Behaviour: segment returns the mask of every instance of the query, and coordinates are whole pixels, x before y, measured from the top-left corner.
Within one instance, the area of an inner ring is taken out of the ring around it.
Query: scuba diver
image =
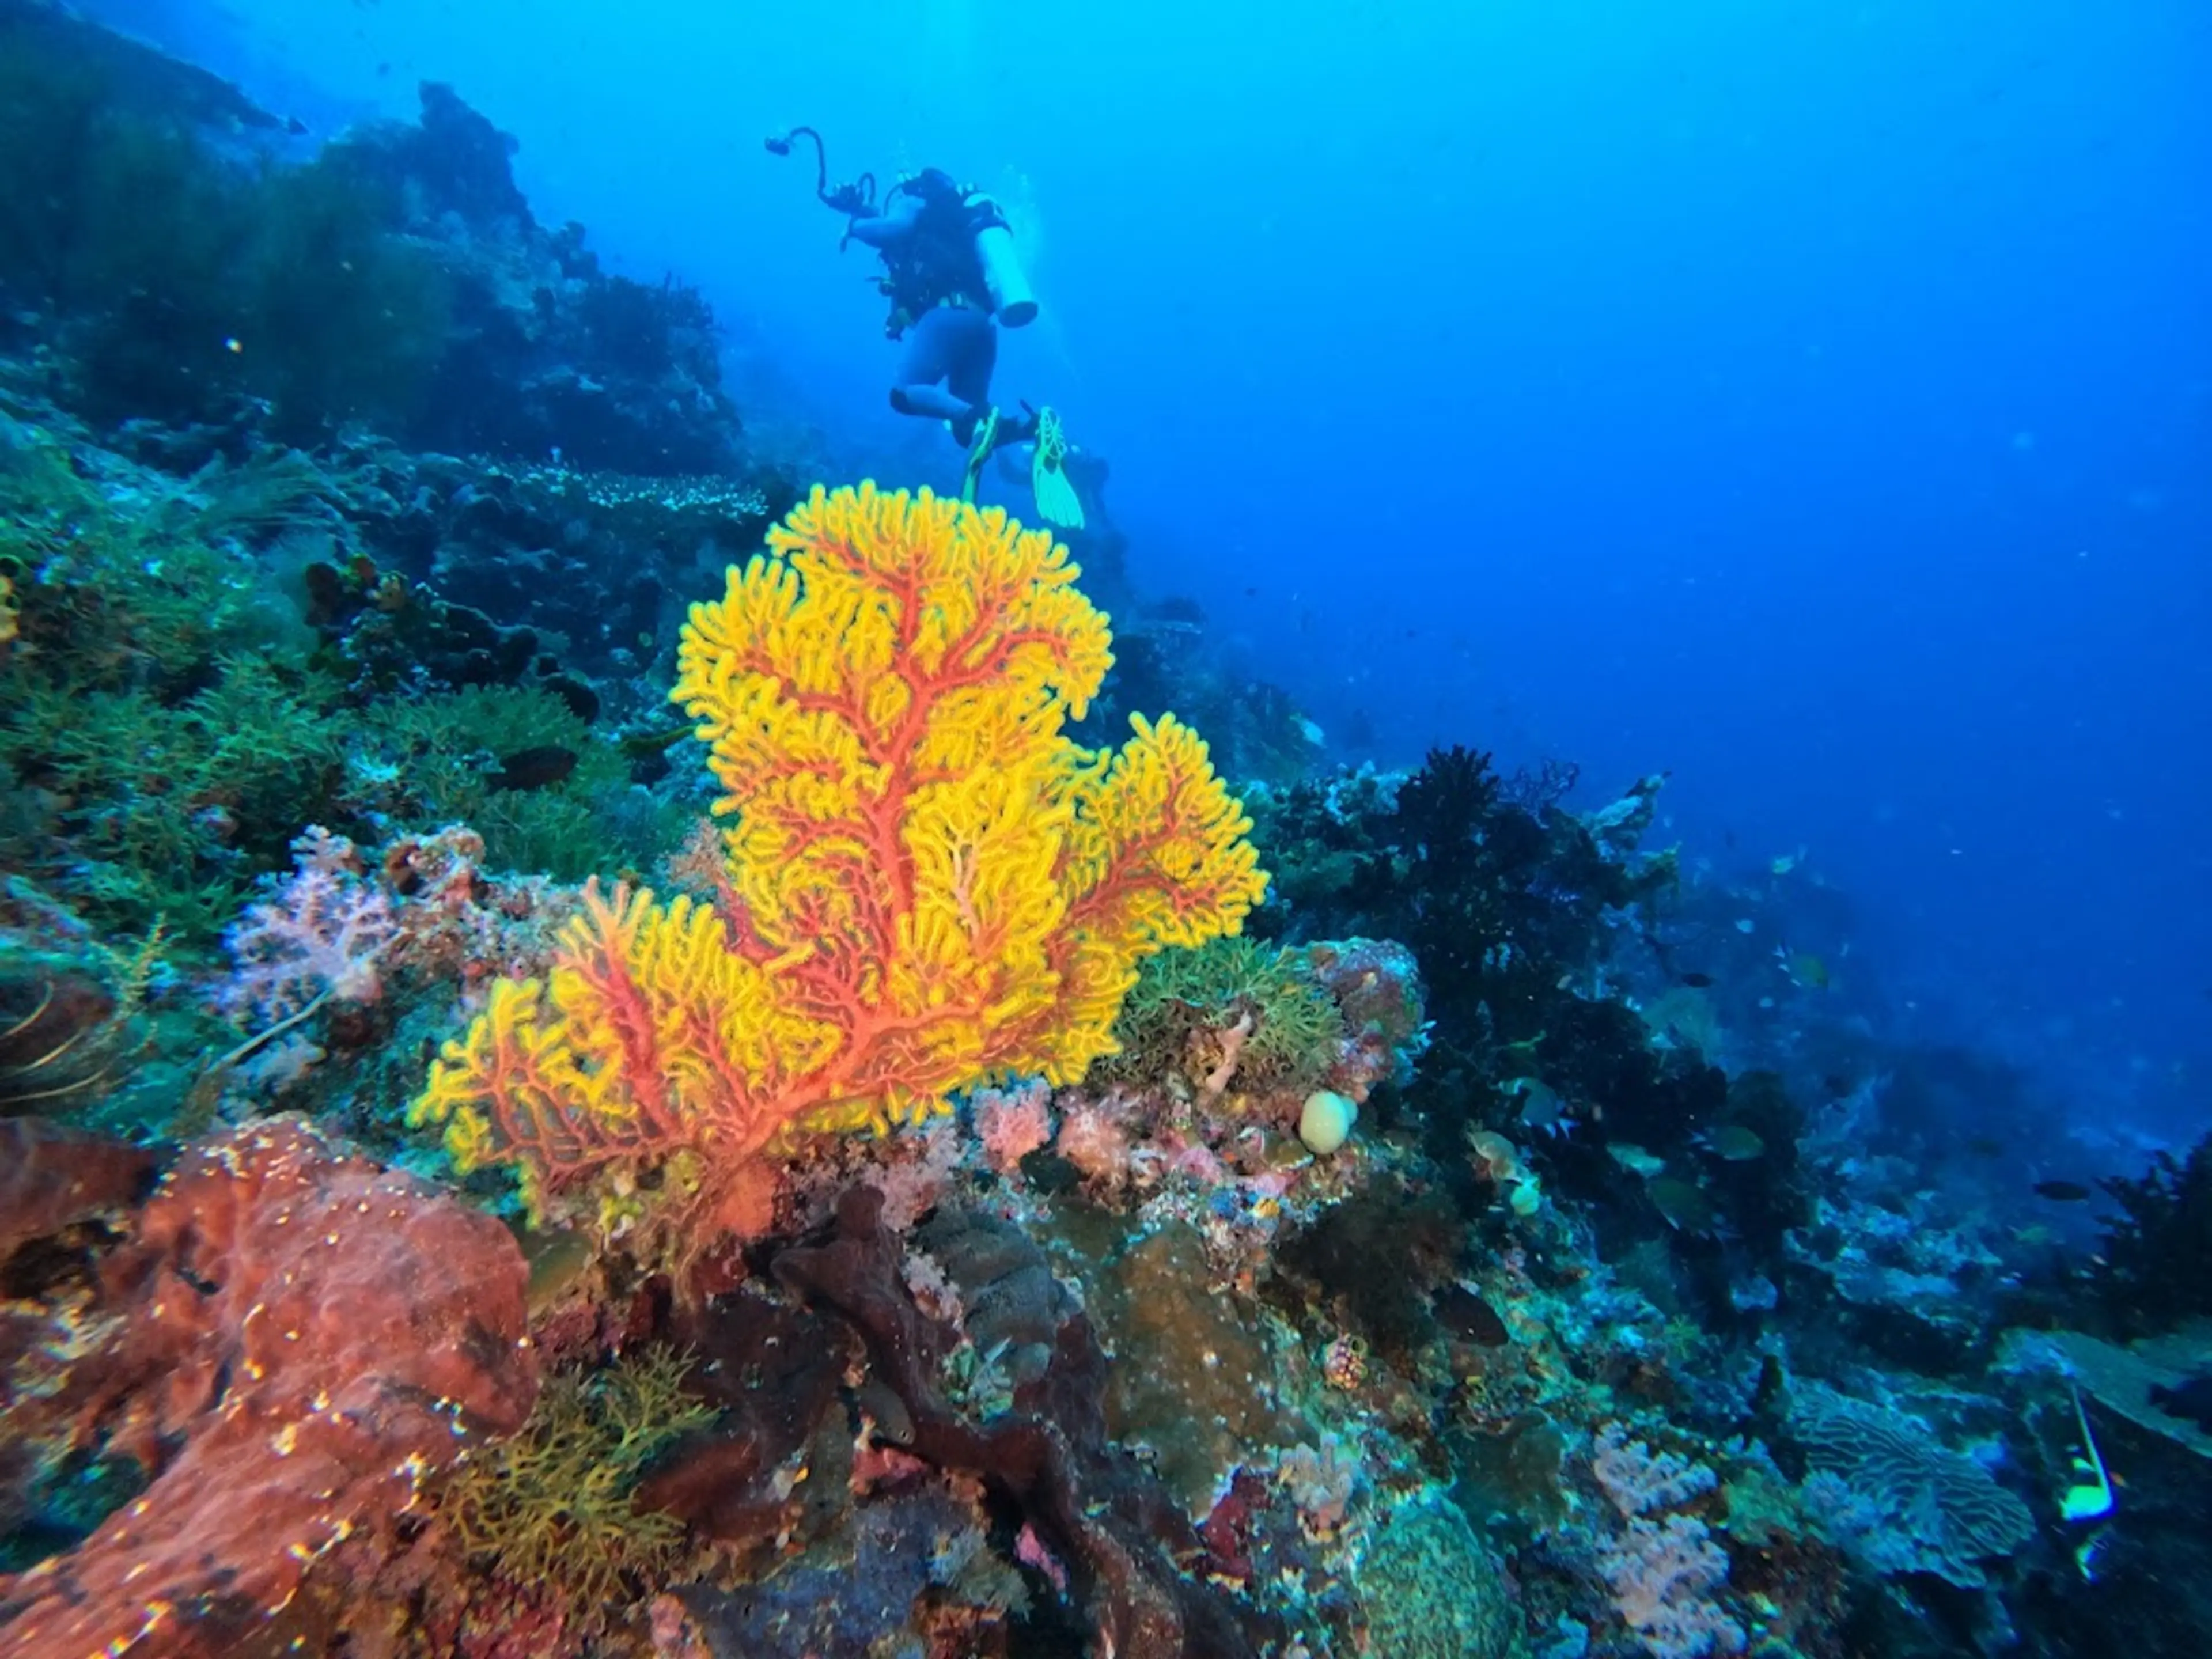
[[[904,345],[889,399],[898,413],[944,421],[968,455],[962,499],[972,502],[983,469],[994,453],[1023,443],[1035,446],[1030,479],[1041,517],[1067,528],[1081,527],[1082,510],[1065,470],[1067,447],[1054,411],[1022,404],[1018,413],[991,402],[990,386],[996,363],[999,326],[1018,328],[1034,320],[1039,309],[1017,258],[1011,230],[997,204],[931,167],[898,183],[878,203],[872,173],[830,190],[823,141],[810,127],[766,142],[771,154],[788,155],[793,138],[811,139],[817,160],[817,198],[848,220],[840,252],[856,239],[879,252],[886,270],[877,286],[891,303],[885,333]]]

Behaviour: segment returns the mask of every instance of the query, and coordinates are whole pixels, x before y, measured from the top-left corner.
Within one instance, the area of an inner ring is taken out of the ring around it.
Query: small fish
[[[634,757],[662,753],[694,732],[694,726],[684,722],[659,731],[638,733],[623,738],[620,745],[625,754]]]
[[[1795,853],[1780,855],[1771,860],[1770,867],[1772,874],[1778,878],[1790,874],[1802,864],[1807,854],[1807,848],[1801,845]]]
[[[577,1285],[593,1267],[595,1259],[588,1240],[583,1235],[561,1229],[538,1230],[523,1229],[519,1239],[528,1269],[526,1294],[529,1307],[535,1312],[550,1305]]]
[[[1699,989],[1709,988],[1714,985],[1715,981],[1712,975],[1701,972],[1692,971],[1683,974],[1680,977],[1680,982],[1686,986]]]
[[[2036,1182],[2033,1189],[2038,1195],[2051,1201],[2070,1203],[2087,1201],[2094,1196],[2093,1189],[2084,1184],[2069,1180],[2057,1179]]]
[[[1640,1177],[1650,1178],[1662,1174],[1665,1168],[1664,1160],[1641,1146],[1631,1142],[1610,1142],[1607,1148],[1609,1156],[1620,1166]]]
[[[574,771],[579,757],[574,750],[562,745],[549,744],[532,747],[503,757],[499,770],[490,776],[488,786],[494,791],[526,791],[547,787],[566,780]]]
[[[1440,1288],[1432,1304],[1437,1319],[1452,1334],[1482,1346],[1493,1348],[1509,1346],[1512,1339],[1502,1318],[1486,1301],[1464,1285],[1455,1282]]]
[[[1566,1103],[1557,1092],[1540,1080],[1533,1078],[1516,1079],[1509,1087],[1518,1092],[1522,1102],[1521,1121],[1528,1128],[1548,1133],[1554,1130],[1568,1115]]]
[[[2004,1143],[1995,1136],[1982,1134],[1971,1137],[1964,1143],[1967,1151],[1977,1157],[1992,1158],[2002,1156],[2005,1150]]]
[[[1718,1227],[1718,1214],[1706,1194],[1693,1182],[1671,1175],[1662,1175],[1648,1182],[1645,1190],[1663,1218],[1676,1231],[1696,1236],[1712,1236]]]
[[[1824,961],[1810,951],[1788,951],[1778,946],[1776,954],[1784,973],[1800,988],[1825,990],[1829,985],[1829,971]]]
[[[1739,1124],[1722,1125],[1704,1137],[1704,1145],[1723,1162],[1745,1163],[1758,1159],[1765,1153],[1766,1146],[1762,1138],[1747,1127]]]

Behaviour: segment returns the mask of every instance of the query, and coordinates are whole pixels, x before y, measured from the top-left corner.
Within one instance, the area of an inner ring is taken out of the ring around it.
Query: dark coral
[[[835,1236],[823,1243],[791,1249],[775,1259],[775,1273],[787,1286],[836,1310],[860,1332],[874,1377],[897,1396],[911,1424],[907,1449],[938,1469],[979,1477],[999,1501],[1012,1505],[1068,1569],[1103,1650],[1149,1656],[1232,1656],[1256,1651],[1231,1602],[1181,1572],[1177,1563],[1200,1556],[1203,1542],[1171,1498],[1108,1437],[1105,1413],[1106,1359],[1085,1315],[1073,1314],[1059,1326],[1051,1363],[1036,1380],[1014,1390],[1012,1408],[981,1423],[954,1409],[939,1382],[939,1368],[956,1345],[952,1330],[920,1312],[902,1284],[902,1243],[880,1223],[881,1194],[865,1185],[850,1189],[839,1200]]]
[[[713,1431],[694,1437],[674,1449],[639,1488],[638,1505],[673,1514],[702,1534],[741,1549],[771,1540],[796,1519],[800,1505],[777,1477],[832,1416],[842,1432],[843,1413],[836,1408],[850,1344],[845,1330],[809,1310],[781,1304],[743,1289],[699,1305],[672,1304],[668,1337],[695,1358],[689,1386],[693,1395],[723,1413]]]
[[[933,1260],[960,1292],[963,1328],[975,1347],[997,1356],[996,1363],[1008,1382],[1017,1388],[1036,1383],[1050,1369],[1061,1327],[1083,1310],[1026,1234],[1010,1222],[986,1212],[945,1205],[915,1231],[913,1243]]]
[[[1644,1184],[1607,1154],[1608,1145],[1628,1141],[1673,1164],[1697,1164],[1699,1138],[1728,1121],[1729,1079],[1692,1050],[1657,1048],[1644,1018],[1601,975],[1639,911],[1645,915],[1675,886],[1673,855],[1638,853],[1661,780],[1642,779],[1607,808],[1578,816],[1558,804],[1564,772],[1506,783],[1481,751],[1439,749],[1395,792],[1368,774],[1344,774],[1276,793],[1255,811],[1264,858],[1278,880],[1255,923],[1261,932],[1297,938],[1362,933],[1401,941],[1419,961],[1432,1033],[1417,1075],[1399,1097],[1381,1094],[1376,1117],[1387,1128],[1398,1111],[1409,1112],[1439,1161],[1456,1162],[1466,1128],[1499,1128],[1528,1149],[1520,1118],[1528,1079],[1561,1101],[1577,1133],[1542,1142],[1538,1160],[1554,1191],[1596,1201],[1601,1238],[1616,1241],[1669,1233]],[[1732,1171],[1719,1184],[1743,1189],[1749,1219],[1770,1249],[1791,1202],[1758,1190],[1761,1176]]]
[[[974,1506],[940,1486],[895,1492],[844,1514],[834,1548],[802,1560],[758,1583],[730,1589],[696,1583],[673,1592],[692,1626],[687,1635],[716,1659],[872,1659],[888,1651],[927,1655],[929,1659],[981,1659],[998,1648],[990,1641],[1006,1609],[969,1609],[966,1619],[939,1601],[957,1600],[981,1541],[983,1520]],[[907,1634],[908,1644],[891,1648],[898,1632]],[[991,1615],[982,1629],[975,1622],[978,1612]]]
[[[1407,1360],[1437,1334],[1428,1290],[1449,1280],[1455,1269],[1463,1232],[1456,1206],[1442,1190],[1417,1191],[1401,1180],[1385,1178],[1321,1212],[1312,1223],[1285,1240],[1278,1260],[1294,1282],[1304,1281],[1338,1321],[1395,1359]]]
[[[450,290],[450,325],[428,392],[404,434],[419,445],[454,453],[562,459],[572,465],[645,475],[716,473],[734,465],[738,416],[721,389],[718,339],[711,312],[696,290],[671,280],[653,286],[604,272],[574,225],[553,233],[537,224],[511,178],[514,143],[440,83],[424,84],[418,124],[380,123],[349,135],[327,151],[329,163],[352,178],[374,181],[398,207],[389,229],[436,250]]]
[[[1509,800],[1486,754],[1458,747],[1438,750],[1397,789],[1395,803],[1348,788],[1346,778],[1297,785],[1258,813],[1264,856],[1280,889],[1257,918],[1262,930],[1304,939],[1363,934],[1402,941],[1420,964],[1437,1040],[1407,1097],[1437,1123],[1456,1128],[1469,1102],[1509,1076],[1537,1069],[1562,1094],[1601,1087],[1631,1111],[1656,1079],[1639,1022],[1625,1007],[1583,1001],[1573,985],[1612,945],[1607,915],[1650,899],[1672,882],[1671,862],[1624,857],[1633,835],[1543,804],[1534,811]],[[1647,817],[1650,784],[1628,799]]]
[[[2167,1332],[2194,1318],[2212,1316],[2212,1134],[2207,1134],[2180,1159],[2161,1150],[2140,1177],[2108,1176],[2100,1183],[2121,1211],[2108,1221],[2091,1280],[2105,1320],[2118,1333],[2130,1337]]]
[[[588,699],[586,720],[597,714],[597,698],[586,687],[561,673],[559,662],[542,648],[538,633],[529,626],[498,624],[478,609],[450,601],[424,584],[407,582],[361,555],[343,566],[320,561],[303,572],[309,605],[307,619],[325,641],[317,665],[341,674],[355,696],[389,696],[408,690],[455,690],[472,686],[574,685],[563,702],[578,694]]]

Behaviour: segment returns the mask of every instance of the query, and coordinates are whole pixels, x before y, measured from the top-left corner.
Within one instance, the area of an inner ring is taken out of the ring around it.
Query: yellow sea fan
[[[1112,660],[1104,617],[1082,596],[1065,548],[991,509],[866,486],[814,494],[769,535],[771,551],[730,571],[722,599],[691,608],[672,695],[695,718],[720,783],[728,908],[591,889],[546,981],[501,986],[467,1036],[447,1047],[413,1116],[443,1124],[462,1163],[520,1163],[532,1206],[609,1167],[660,1163],[680,1176],[665,1182],[704,1219],[758,1213],[758,1156],[788,1129],[879,1126],[935,1110],[946,1090],[1016,1066],[1067,1081],[1114,1047],[1111,1027],[1143,955],[1235,931],[1265,890],[1244,813],[1213,772],[1203,742],[1170,716],[1143,722],[1121,751],[1091,752],[1062,734],[1096,693]],[[607,1213],[635,1212],[635,1190]]]

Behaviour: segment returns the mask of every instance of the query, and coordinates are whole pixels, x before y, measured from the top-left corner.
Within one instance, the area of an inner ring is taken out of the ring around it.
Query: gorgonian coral
[[[674,696],[696,720],[722,792],[714,811],[732,820],[711,903],[624,890],[589,897],[547,980],[501,983],[467,1036],[447,1047],[413,1115],[441,1124],[460,1164],[516,1164],[533,1211],[608,1174],[623,1220],[641,1214],[650,1187],[659,1220],[681,1219],[686,1247],[764,1224],[770,1186],[758,1155],[790,1128],[843,1129],[927,1116],[951,1086],[1019,1070],[1069,1082],[1113,1047],[1112,1024],[1144,955],[1234,932],[1265,889],[1245,815],[1212,770],[1203,741],[1170,716],[1144,722],[1120,750],[1090,750],[1062,735],[1094,696],[1111,660],[1106,619],[1079,593],[1065,548],[989,509],[867,485],[813,495],[769,533],[769,551],[731,571],[722,600],[695,605],[683,635]]]

